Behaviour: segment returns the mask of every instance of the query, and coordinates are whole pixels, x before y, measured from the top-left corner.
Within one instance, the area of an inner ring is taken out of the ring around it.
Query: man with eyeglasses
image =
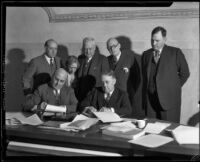
[[[107,71],[109,70],[109,66],[107,58],[99,52],[95,42],[94,38],[90,37],[87,37],[83,39],[83,42],[82,53],[78,58],[80,64],[79,68],[77,72],[77,84],[76,91],[77,97],[80,103],[86,96],[87,96],[88,92],[92,90],[95,87],[99,87],[102,85],[101,80],[101,76],[102,72]]]
[[[134,94],[135,92],[133,82],[134,84],[134,82],[133,78],[135,77],[134,74],[134,70],[133,68],[135,59],[133,54],[128,52],[129,51],[121,51],[121,45],[117,39],[115,38],[109,38],[107,42],[107,48],[110,54],[110,56],[108,56],[108,59],[111,70],[113,70],[115,74],[116,78],[116,87],[117,87],[122,90],[128,92],[130,102],[133,108],[134,102]]]

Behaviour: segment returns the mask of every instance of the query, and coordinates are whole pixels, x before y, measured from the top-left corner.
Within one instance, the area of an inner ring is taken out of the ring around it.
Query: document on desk
[[[104,123],[113,122],[119,122],[123,120],[120,118],[120,116],[113,112],[93,112],[94,116],[95,114],[99,120],[100,120]]]
[[[184,126],[181,125],[179,126],[173,130],[172,129],[172,134],[175,140],[180,144],[199,144],[199,129],[198,127],[194,127]]]
[[[23,124],[34,125],[39,125],[43,123],[43,121],[41,121],[41,120],[38,116],[37,114],[34,114],[30,116],[23,120],[21,120],[22,125]]]
[[[140,137],[137,139],[136,140],[132,140],[128,141],[128,142],[139,145],[152,148],[158,147],[170,142],[173,141],[173,138],[160,135],[154,134],[151,134],[147,135]]]
[[[168,123],[154,122],[156,123],[148,123],[144,129],[146,133],[158,134],[164,130],[166,128],[172,124]]]
[[[58,112],[56,113],[61,112],[62,113],[66,113],[66,106],[58,106],[47,104],[45,111],[48,112]]]
[[[22,112],[6,112],[6,119],[10,119],[15,118],[19,120],[21,119],[25,119],[27,117],[25,116],[24,116]]]

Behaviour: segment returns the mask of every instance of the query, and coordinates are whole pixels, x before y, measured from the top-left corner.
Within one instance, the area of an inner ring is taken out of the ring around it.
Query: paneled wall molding
[[[49,20],[50,23],[63,22],[74,22],[91,21],[95,21],[114,20],[124,20],[143,19],[155,19],[166,18],[170,19],[177,18],[199,18],[199,10],[197,9],[165,9],[159,10],[161,9],[153,10],[148,10],[122,11],[106,12],[102,12],[82,13],[62,14],[58,14],[50,7],[43,7],[43,8],[46,12],[48,14]]]

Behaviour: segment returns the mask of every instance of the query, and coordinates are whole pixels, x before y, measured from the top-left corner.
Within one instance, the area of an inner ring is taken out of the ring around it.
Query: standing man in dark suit
[[[80,102],[84,99],[89,91],[93,89],[93,87],[97,87],[102,85],[101,82],[101,76],[102,72],[109,70],[109,67],[107,58],[103,55],[102,55],[98,52],[94,38],[89,37],[85,37],[83,41],[83,54],[78,57],[79,62],[80,64],[79,68],[77,72],[77,83],[76,94],[79,101]]]
[[[122,90],[128,92],[128,94],[132,107],[134,107],[134,91],[135,93],[134,86],[134,71],[133,67],[134,63],[134,56],[133,54],[128,52],[129,51],[121,51],[121,45],[116,38],[109,38],[107,42],[107,48],[110,54],[110,56],[108,56],[108,59],[111,70],[113,70],[115,74],[117,82],[116,83],[116,87],[117,87]]]
[[[116,87],[115,86],[116,82],[116,78],[113,71],[109,71],[102,74],[101,79],[103,86],[101,87],[94,88],[88,95],[81,103],[80,108],[81,106],[81,112],[86,115],[88,116],[92,115],[92,112],[99,111],[105,112],[106,111],[111,111],[116,113],[121,116],[124,116],[129,117],[131,113],[131,106],[129,101],[127,92],[124,91]]]
[[[173,122],[180,122],[181,92],[181,88],[187,80],[190,74],[187,62],[184,55],[180,49],[175,47],[169,46],[165,44],[166,40],[166,31],[163,27],[157,26],[159,27],[154,28],[151,34],[151,42],[152,48],[144,52],[142,58],[143,85],[143,101],[146,112],[147,117],[170,121]]]
[[[51,77],[55,71],[59,68],[60,68],[60,58],[57,57],[57,51],[58,45],[56,41],[52,39],[50,39],[46,41],[44,45],[45,51],[46,52],[42,55],[32,59],[29,64],[27,69],[24,74],[22,79],[24,95],[27,95],[33,93],[36,88],[42,84],[46,83],[50,81]]]

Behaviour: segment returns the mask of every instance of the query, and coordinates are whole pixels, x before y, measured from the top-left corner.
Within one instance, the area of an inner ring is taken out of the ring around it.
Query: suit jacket
[[[190,74],[189,71],[188,65],[186,61],[185,57],[181,50],[178,48],[173,47],[165,45],[162,50],[157,71],[156,80],[156,84],[158,96],[161,105],[164,110],[179,108],[180,108],[181,102],[181,88],[188,78]],[[144,102],[143,100],[144,105],[142,106],[146,106],[147,102],[147,93],[150,74],[151,66],[151,61],[153,57],[153,49],[149,49],[143,53],[142,60],[143,85],[143,94]]]
[[[79,59],[80,66],[78,70],[77,71],[77,83],[76,92],[78,100],[80,101],[84,99],[89,91],[90,91],[95,87],[99,87],[102,85],[101,80],[101,76],[102,72],[107,71],[109,70],[109,66],[107,58],[105,56],[98,53],[95,53],[91,60],[89,61],[91,62],[86,75],[83,75],[84,66],[86,61],[86,59],[85,55],[80,55],[78,59]]]
[[[127,92],[121,90],[117,88],[116,87],[112,94],[109,101],[107,102],[104,98],[104,93],[101,87],[96,87],[98,88],[94,88],[88,95],[81,103],[80,105],[81,109],[80,108],[81,112],[83,111],[85,107],[89,106],[93,106],[94,107],[98,110],[99,110],[104,106],[109,107],[113,107],[116,113],[120,115],[127,116],[129,116],[131,113],[131,108],[130,103],[129,101]]]
[[[43,102],[45,102],[52,105],[57,105],[57,102],[59,102],[59,104],[58,106],[62,105],[66,105],[67,109],[67,113],[74,112],[76,112],[77,104],[78,102],[75,96],[74,91],[71,87],[63,86],[61,90],[60,89],[59,101],[56,100],[56,97],[53,91],[54,90],[51,86],[49,82],[48,84],[44,84],[38,87],[34,92],[34,93],[29,96],[27,96],[24,106],[25,111],[26,110],[30,110],[34,105],[38,105],[42,103]]]
[[[117,87],[125,91],[127,91],[129,86],[130,89],[132,82],[131,84],[131,79],[133,79],[133,70],[134,58],[133,54],[129,53],[125,52],[127,51],[123,51],[122,50],[121,55],[117,63],[116,68],[114,68],[114,59],[113,55],[108,56],[108,59],[110,67],[114,72],[116,76],[117,81],[116,84]],[[125,69],[129,70],[126,73]]]
[[[60,68],[61,64],[60,63],[60,59],[59,57],[55,57],[55,70],[52,71],[50,66],[45,57],[44,54],[42,55],[32,59],[29,64],[27,69],[23,76],[22,83],[23,81],[23,87],[25,91],[28,90],[24,93],[30,93],[34,92],[35,89],[41,85],[45,83],[47,83],[51,80],[51,76],[52,76],[56,69]]]

